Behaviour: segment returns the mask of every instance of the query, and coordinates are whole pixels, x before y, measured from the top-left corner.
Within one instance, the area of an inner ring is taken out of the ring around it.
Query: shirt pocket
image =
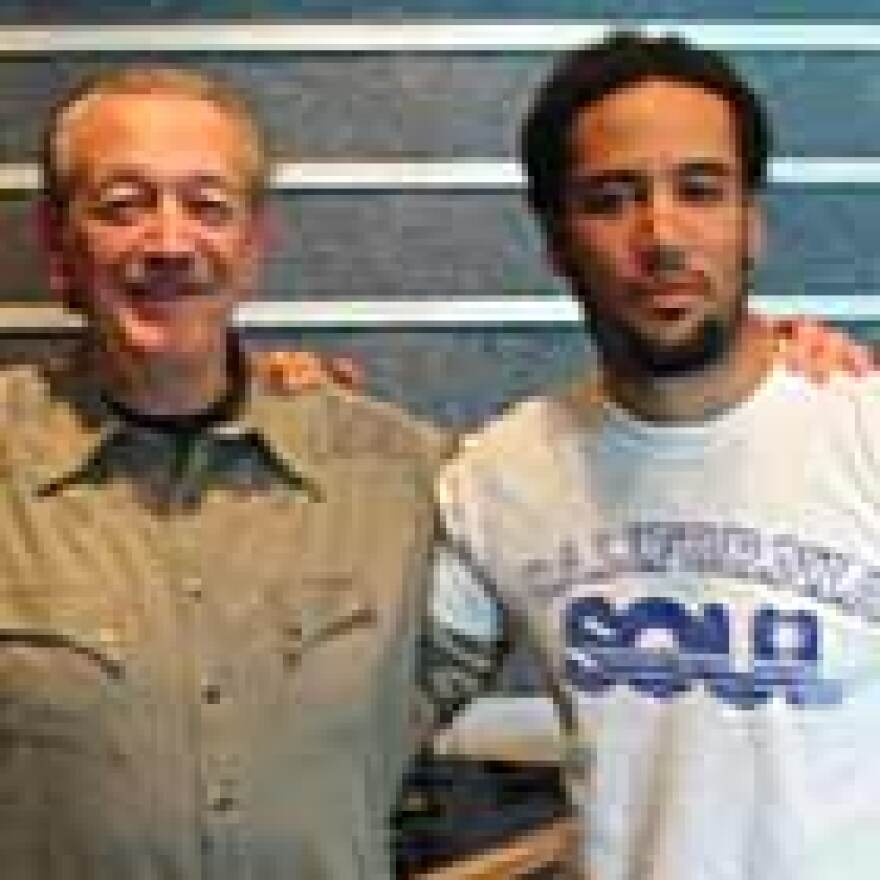
[[[39,678],[74,677],[106,684],[120,682],[125,678],[125,663],[119,636],[113,631],[105,628],[79,629],[5,622],[0,618],[0,670],[8,665],[25,674],[34,685]]]
[[[344,714],[352,711],[364,701],[380,647],[379,612],[373,597],[353,572],[342,571],[301,578],[297,594],[285,601],[281,624],[281,653],[285,677],[291,680],[297,703]]]
[[[21,798],[62,800],[76,792],[83,809],[93,810],[99,791],[108,792],[105,781],[108,768],[119,768],[128,764],[131,703],[127,696],[125,658],[115,638],[98,627],[73,629],[0,618],[0,803],[19,802]]]
[[[133,736],[144,723],[144,710],[132,700],[125,654],[116,634],[98,626],[61,627],[0,618],[0,825],[41,842],[41,846],[71,847],[84,858],[100,858],[94,849],[107,847],[121,824],[143,822],[144,794],[150,781],[140,773],[139,763],[145,751],[144,739]]]

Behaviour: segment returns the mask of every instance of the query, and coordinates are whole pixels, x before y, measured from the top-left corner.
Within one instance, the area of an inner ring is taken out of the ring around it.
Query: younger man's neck
[[[747,399],[771,371],[775,350],[775,340],[769,327],[759,319],[748,315],[732,349],[722,361],[704,370],[682,376],[662,378],[615,369],[613,365],[603,365],[603,390],[608,398],[638,417],[647,421],[662,423],[698,422],[731,408]]]

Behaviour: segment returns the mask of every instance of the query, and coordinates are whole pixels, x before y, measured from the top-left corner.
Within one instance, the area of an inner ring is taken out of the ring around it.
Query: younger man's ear
[[[753,268],[759,261],[764,249],[766,237],[766,224],[764,212],[762,206],[756,198],[751,198],[747,204],[746,227],[746,256],[749,268]]]
[[[545,243],[545,257],[548,265],[555,276],[566,280],[570,279],[572,273],[564,231],[555,226],[546,228]]]

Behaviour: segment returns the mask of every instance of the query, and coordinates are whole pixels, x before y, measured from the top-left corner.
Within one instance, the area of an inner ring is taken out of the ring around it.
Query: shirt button
[[[209,806],[210,810],[215,813],[226,813],[233,809],[238,804],[235,798],[229,795],[220,795],[215,797],[210,801]]]
[[[202,699],[206,704],[215,705],[220,702],[222,695],[221,688],[215,684],[205,684],[202,689]]]
[[[203,595],[203,583],[200,578],[193,576],[188,576],[181,579],[181,590],[185,596],[194,601],[200,601]]]

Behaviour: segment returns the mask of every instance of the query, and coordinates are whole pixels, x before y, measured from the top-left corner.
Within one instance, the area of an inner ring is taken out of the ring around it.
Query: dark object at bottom
[[[418,760],[407,776],[399,807],[393,819],[397,876],[403,878],[478,854],[488,849],[499,846],[519,835],[545,825],[568,813],[559,767],[554,766],[422,757]]]

